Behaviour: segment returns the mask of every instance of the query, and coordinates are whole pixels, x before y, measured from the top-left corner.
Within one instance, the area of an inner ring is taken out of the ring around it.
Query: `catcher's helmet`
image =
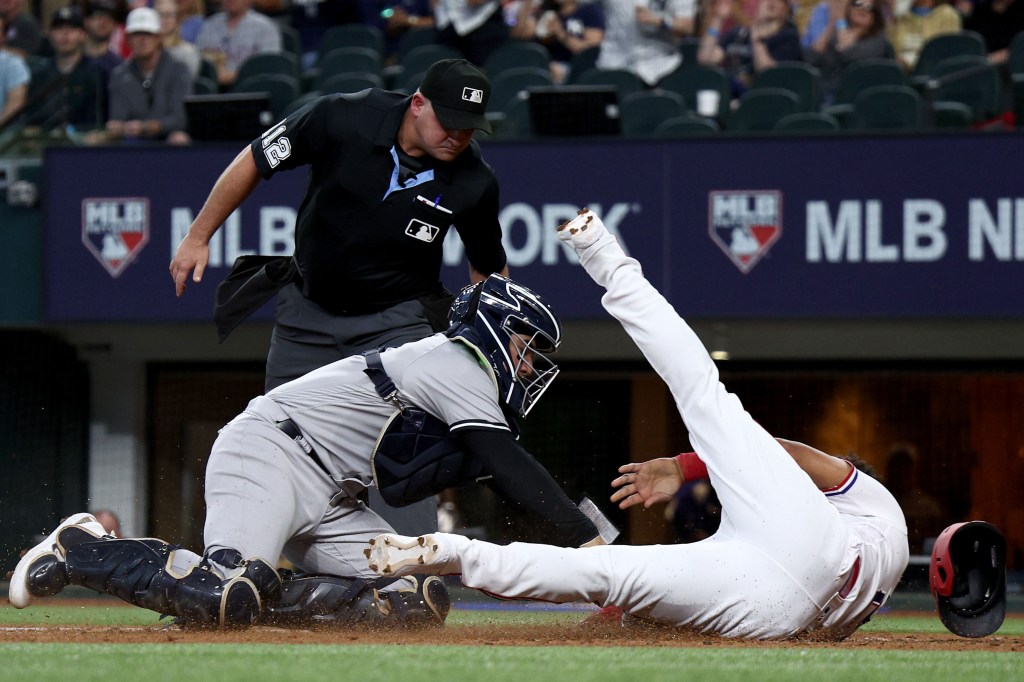
[[[450,310],[448,336],[473,346],[487,361],[495,373],[501,400],[519,416],[525,417],[558,373],[558,368],[546,355],[555,351],[560,343],[561,331],[560,322],[548,304],[527,288],[501,275],[493,274],[482,282],[465,287],[456,298]]]
[[[1006,581],[1005,560],[1006,542],[1001,532],[992,525],[980,520],[950,525],[937,538],[932,551],[929,578],[932,593],[936,598],[940,619],[952,633],[965,637],[984,637],[997,631],[1005,619],[1006,605],[1005,585]]]

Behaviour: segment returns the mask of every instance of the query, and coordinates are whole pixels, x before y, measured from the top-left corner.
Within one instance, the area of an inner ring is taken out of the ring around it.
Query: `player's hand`
[[[620,476],[612,481],[612,486],[618,489],[610,497],[612,502],[616,502],[622,510],[642,503],[645,508],[671,500],[683,483],[678,466],[672,458],[659,458],[640,463],[631,463],[619,467]]]
[[[209,259],[209,244],[198,242],[186,235],[178,247],[169,267],[170,274],[175,284],[175,294],[180,297],[183,293],[186,287],[185,283],[189,273],[193,272],[192,280],[196,283],[201,282],[204,271]]]

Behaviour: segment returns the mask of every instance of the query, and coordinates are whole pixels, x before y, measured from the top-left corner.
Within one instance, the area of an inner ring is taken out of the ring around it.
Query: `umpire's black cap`
[[[947,629],[960,636],[974,638],[987,636],[997,631],[1004,621],[1006,610],[1006,571],[1005,566],[1006,542],[1002,533],[991,524],[981,521],[972,521],[949,526],[937,538],[932,552],[929,576],[931,590],[936,599],[940,618]]]
[[[456,130],[467,130],[474,129],[493,132],[485,114],[491,90],[490,84],[485,75],[471,63],[463,59],[449,59],[435,62],[426,73],[419,90],[431,103],[438,119],[445,128]]]

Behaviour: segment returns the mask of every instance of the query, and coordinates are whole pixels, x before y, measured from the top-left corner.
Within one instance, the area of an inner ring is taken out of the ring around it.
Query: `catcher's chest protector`
[[[371,457],[371,466],[374,479],[382,498],[392,506],[403,506],[425,499],[451,487],[459,487],[486,475],[478,460],[469,453],[463,451],[461,442],[449,433],[448,425],[417,407],[406,407],[389,420],[379,437]]]

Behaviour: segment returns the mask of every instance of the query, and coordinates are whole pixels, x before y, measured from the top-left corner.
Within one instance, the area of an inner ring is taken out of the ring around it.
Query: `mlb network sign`
[[[886,228],[882,217],[887,207],[881,200],[844,199],[836,202],[813,200],[804,202],[804,262],[809,263],[922,263],[942,261],[951,253],[953,235],[967,238],[954,252],[965,253],[969,262],[1000,261],[1024,261],[1024,198],[999,198],[993,201],[976,198],[967,199],[966,225],[949,225],[947,206],[939,200],[927,198],[907,198],[900,201],[897,225]],[[783,236],[783,193],[778,190],[750,190],[720,191],[709,192],[708,207],[709,236],[741,272],[748,273]]]
[[[119,277],[125,269],[142,251],[149,239],[150,229],[150,203],[147,197],[128,198],[87,198],[82,201],[82,243],[113,278]]]

